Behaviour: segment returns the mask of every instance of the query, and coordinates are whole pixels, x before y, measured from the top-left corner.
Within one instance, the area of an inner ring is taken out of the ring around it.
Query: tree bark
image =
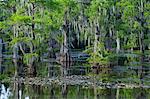
[[[3,72],[2,67],[2,58],[0,58],[0,74]]]
[[[117,45],[117,47],[116,52],[119,53],[120,49],[120,38],[117,37],[116,41]]]
[[[18,44],[16,43],[13,48],[13,59],[18,59],[18,58],[19,54],[18,56],[19,47],[18,49]]]
[[[3,44],[1,37],[0,39],[0,58],[2,58],[2,56]]]
[[[48,77],[51,77],[49,78],[54,77],[54,68],[53,63],[48,63]]]

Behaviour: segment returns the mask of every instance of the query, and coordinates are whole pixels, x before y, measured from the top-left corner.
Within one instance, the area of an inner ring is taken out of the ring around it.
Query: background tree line
[[[80,49],[91,55],[87,60],[91,63],[107,64],[109,62],[113,55],[128,51],[132,53],[136,53],[143,54],[150,49],[150,12],[150,0],[0,0],[0,43],[4,42],[6,43],[8,42],[6,50],[13,55],[13,59],[17,59],[21,61],[27,65],[31,69],[36,61],[40,61],[40,58],[44,56],[47,52],[49,57],[57,57],[57,52],[61,56],[68,56],[72,49]],[[5,48],[0,44],[1,57],[2,55],[2,51]],[[28,71],[33,72],[32,70]]]

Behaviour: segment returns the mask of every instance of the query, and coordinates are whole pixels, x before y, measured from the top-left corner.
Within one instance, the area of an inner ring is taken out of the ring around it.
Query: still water
[[[150,99],[150,89],[144,89],[140,88],[132,89],[106,89],[90,88],[86,88],[82,86],[55,86],[57,85],[49,86],[25,85],[20,84],[16,83],[14,84],[2,84],[1,87],[1,97],[0,99]]]
[[[140,62],[138,58],[129,58],[128,61],[123,61],[123,57],[122,60],[118,60],[117,64],[107,67],[102,67],[94,69],[95,68],[91,68],[90,64],[89,64],[82,62],[77,62],[70,65],[63,66],[56,63],[45,61],[41,63],[36,64],[36,77],[45,78],[54,78],[58,77],[58,78],[71,76],[75,75],[80,78],[83,79],[82,77],[87,76],[94,78],[96,82],[109,83],[123,83],[128,84],[139,85],[142,87],[134,88],[118,88],[120,87],[114,88],[110,88],[112,87],[107,88],[103,87],[104,88],[98,87],[96,86],[98,85],[92,85],[92,86],[76,84],[72,85],[64,83],[62,85],[58,84],[49,84],[44,85],[38,84],[26,84],[18,82],[1,82],[2,80],[7,78],[9,77],[13,77],[16,75],[20,77],[26,77],[26,74],[24,74],[25,70],[23,70],[23,65],[19,65],[17,69],[12,60],[10,59],[1,59],[0,62],[1,75],[0,76],[0,99],[150,99],[150,68],[149,63],[150,65],[149,59],[148,61]],[[73,78],[72,77],[72,81],[78,81]],[[141,86],[146,86],[144,87]]]

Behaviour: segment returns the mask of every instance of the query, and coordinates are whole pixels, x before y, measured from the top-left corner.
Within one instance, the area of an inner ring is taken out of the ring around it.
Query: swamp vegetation
[[[8,96],[13,99],[49,99],[47,98],[56,99],[66,98],[71,99],[116,99],[150,99],[150,22],[150,0],[0,0],[0,87],[0,97],[6,99]]]

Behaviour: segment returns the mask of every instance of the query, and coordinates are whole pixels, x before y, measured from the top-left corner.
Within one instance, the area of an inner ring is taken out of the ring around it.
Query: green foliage
[[[150,8],[150,4],[148,0],[103,0],[91,0],[90,4],[79,3],[75,0],[24,0],[24,2],[20,1],[13,0],[9,0],[9,2],[0,2],[0,36],[4,41],[9,42],[10,45],[8,49],[13,53],[12,48],[16,44],[21,44],[25,53],[23,55],[24,63],[29,64],[33,57],[38,59],[42,55],[48,52],[49,47],[54,46],[47,43],[52,39],[57,40],[57,45],[63,44],[65,38],[63,36],[64,34],[59,30],[63,29],[66,31],[67,39],[68,46],[72,46],[71,43],[78,43],[77,46],[83,48],[88,45],[85,51],[87,53],[91,56],[88,60],[89,63],[107,64],[111,61],[116,60],[117,55],[116,50],[118,47],[118,43],[116,39],[120,40],[119,44],[121,50],[131,50],[138,49],[143,46],[149,50],[150,48],[150,37],[149,32],[150,24],[149,26],[150,20],[150,11],[149,13]],[[59,51],[60,47],[53,49]],[[142,53],[138,50],[136,54],[140,54]],[[95,49],[93,44],[97,44]],[[98,37],[95,40],[95,34]],[[129,60],[133,60],[131,57]],[[135,53],[135,51],[132,52]]]
[[[31,21],[32,16],[31,18],[31,16],[19,15],[15,14],[11,16],[11,19],[13,24],[20,23],[21,25],[22,22],[26,23],[30,23]]]
[[[26,53],[23,58],[23,62],[26,64],[30,64],[30,63],[32,60],[33,57],[34,59],[38,57],[38,54],[34,53]]]
[[[6,29],[7,27],[7,25],[5,21],[4,22],[0,22],[0,29]]]
[[[62,35],[58,34],[58,36],[57,34],[55,38],[54,38],[59,44],[63,44],[64,37]]]
[[[104,65],[104,64],[108,64],[110,61],[110,57],[112,54],[112,53],[106,50],[105,51],[104,44],[103,43],[99,43],[97,48],[97,52],[95,54],[93,51],[93,46],[89,47],[87,47],[87,48],[84,52],[88,53],[90,56],[91,57],[87,59],[89,63],[98,63]]]
[[[131,33],[129,36],[129,40],[128,40],[126,45],[123,45],[125,46],[123,47],[128,49],[137,47],[137,41],[138,35],[136,34]]]
[[[108,62],[108,57],[103,57],[101,54],[97,53],[91,53],[91,55],[90,53],[91,57],[87,59],[89,63],[99,63],[103,65],[103,64],[107,64]]]
[[[5,74],[1,74],[0,79],[0,81],[4,81],[3,80],[8,78],[8,75]]]

